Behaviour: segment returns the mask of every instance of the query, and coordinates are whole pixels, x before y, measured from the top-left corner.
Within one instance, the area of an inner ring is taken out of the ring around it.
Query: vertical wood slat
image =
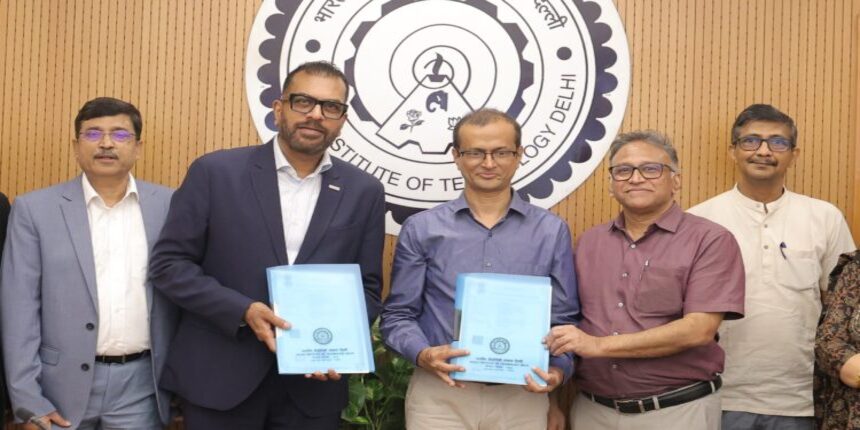
[[[849,113],[853,107],[853,111],[849,116],[849,126],[851,129],[851,134],[850,139],[848,139],[851,158],[854,162],[854,179],[848,183],[853,183],[854,187],[853,198],[849,207],[849,217],[855,241],[860,240],[860,195],[860,155],[857,154],[860,152],[860,15],[854,13],[853,18],[854,25],[851,33],[854,44],[854,49],[850,51],[851,77],[851,89],[850,93],[853,97],[853,105],[849,108]]]

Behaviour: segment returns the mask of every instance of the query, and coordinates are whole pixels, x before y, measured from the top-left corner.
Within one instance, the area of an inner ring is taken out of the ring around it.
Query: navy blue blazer
[[[295,262],[288,262],[284,238],[272,140],[263,145],[219,151],[202,156],[192,163],[181,186],[174,194],[163,230],[150,259],[150,276],[154,286],[183,309],[183,315],[171,346],[160,384],[196,405],[218,410],[231,409],[247,398],[261,383],[274,363],[275,357],[243,322],[244,313],[253,301],[269,303],[265,268],[290,263],[358,263],[361,268],[369,317],[374,320],[380,309],[382,251],[384,239],[384,190],[379,180],[349,164],[333,157],[332,167],[322,174],[321,191],[306,235]],[[345,407],[348,396],[347,377],[338,382],[309,380],[298,376],[280,376],[296,405],[309,416],[319,416],[338,412]]]

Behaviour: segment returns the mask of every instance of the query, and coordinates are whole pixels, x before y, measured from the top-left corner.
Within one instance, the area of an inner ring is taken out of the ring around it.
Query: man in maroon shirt
[[[615,220],[588,230],[580,238],[575,259],[583,319],[578,329],[572,325],[554,327],[546,341],[552,354],[573,352],[580,358],[575,377],[580,391],[570,415],[575,429],[719,429],[721,416],[719,392],[725,354],[717,343],[716,332],[722,320],[742,318],[744,299],[744,269],[738,245],[729,231],[712,222],[683,212],[674,199],[681,186],[677,155],[668,138],[652,130],[621,134],[610,147],[610,194],[621,204],[622,212]]]

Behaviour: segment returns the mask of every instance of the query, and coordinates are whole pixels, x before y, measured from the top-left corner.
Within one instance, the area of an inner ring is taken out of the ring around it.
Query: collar
[[[87,206],[95,199],[97,199],[104,205],[104,201],[91,184],[88,179],[85,173],[81,175],[82,179],[82,185],[84,197],[84,201]],[[129,172],[129,179],[126,192],[120,202],[132,195],[139,199],[139,194],[134,177]]]
[[[788,203],[790,193],[793,194],[784,186],[782,195],[776,200],[766,204],[767,208],[765,212],[765,204],[761,202],[752,199],[746,196],[739,191],[737,184],[735,184],[730,193],[735,202],[742,207],[755,212],[763,214],[775,212],[777,210]]]
[[[292,178],[299,179],[295,170],[290,164],[280,147],[279,142],[279,136],[276,135],[273,141],[274,155],[276,171],[285,170]],[[330,169],[332,165],[331,157],[327,150],[325,151],[316,169],[306,177],[311,178]]]
[[[513,211],[521,215],[525,216],[528,209],[529,204],[525,202],[516,190],[511,189],[512,197],[508,209],[508,213]],[[458,213],[465,210],[469,210],[468,204],[465,198],[465,194],[461,193],[459,197],[451,202],[451,205],[453,212]]]
[[[675,233],[678,229],[683,217],[684,213],[676,202],[673,201],[672,205],[646,230],[646,235],[656,227],[668,232]],[[609,229],[610,231],[615,230],[625,231],[625,221],[623,211],[610,224]]]

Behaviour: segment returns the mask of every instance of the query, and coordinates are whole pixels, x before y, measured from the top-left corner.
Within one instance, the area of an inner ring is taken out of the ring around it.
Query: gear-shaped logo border
[[[608,95],[619,88],[620,80],[610,69],[618,63],[620,55],[628,61],[628,51],[618,52],[607,44],[613,36],[613,27],[599,20],[605,11],[597,0],[570,0],[578,10],[587,28],[594,54],[595,70],[594,93],[590,105],[584,111],[586,119],[581,129],[562,156],[540,177],[518,189],[518,193],[526,200],[551,198],[557,183],[562,183],[573,178],[573,164],[580,164],[590,160],[594,154],[590,143],[607,138],[608,131],[602,120],[614,114],[620,118],[626,106],[627,94],[625,89],[621,102],[614,104]],[[258,103],[267,108],[280,96],[279,66],[283,60],[281,53],[290,23],[302,2],[294,0],[273,0],[277,11],[265,19],[265,29],[272,37],[253,47],[249,39],[248,52],[256,51],[264,61],[256,70],[255,77],[266,86],[257,97],[248,93],[249,104],[254,105]],[[387,202],[387,209],[396,223],[401,224],[411,215],[425,209],[405,206]],[[519,114],[523,108],[522,92],[534,83],[530,76],[520,82],[516,99],[509,110]],[[486,0],[462,0],[471,5],[495,17],[497,7]],[[400,7],[412,4],[416,0],[391,0],[383,5],[382,16]],[[369,114],[354,94],[350,104],[358,116],[364,120]],[[518,34],[520,43],[525,40],[523,33],[514,25],[500,22],[516,42]],[[267,112],[264,121],[266,128],[273,133],[277,130],[272,112]],[[528,67],[534,65],[522,58],[520,51],[521,66]],[[348,75],[353,72],[351,64],[345,64],[344,71]],[[623,84],[629,85],[629,63],[626,72]],[[364,35],[374,22],[363,22],[361,26],[367,26]],[[357,47],[360,43],[360,39],[351,41]],[[522,50],[523,45],[518,44],[517,48]],[[620,28],[621,36],[627,39]]]

